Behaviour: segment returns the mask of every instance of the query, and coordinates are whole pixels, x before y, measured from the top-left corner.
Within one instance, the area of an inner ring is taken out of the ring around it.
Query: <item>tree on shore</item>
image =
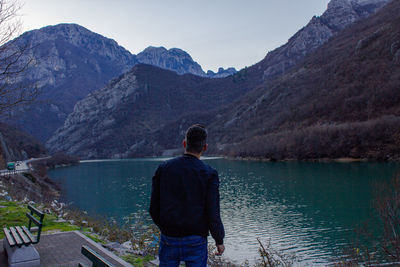
[[[25,43],[15,38],[19,35],[22,27],[19,12],[21,8],[21,4],[16,0],[0,0],[0,115],[19,105],[33,101],[38,96],[38,91],[35,86],[23,84],[23,73],[33,63],[33,59],[29,54],[29,52],[32,48],[29,43]]]

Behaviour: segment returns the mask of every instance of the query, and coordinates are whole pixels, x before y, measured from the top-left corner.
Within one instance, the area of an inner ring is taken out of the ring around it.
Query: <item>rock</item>
[[[391,54],[394,55],[395,55],[398,50],[399,48],[400,50],[400,41],[395,41],[397,42],[393,42],[391,46]]]
[[[50,209],[48,208],[46,208],[42,211],[46,214],[51,214],[52,213]]]
[[[133,252],[133,250],[131,249],[120,248],[117,248],[113,250],[118,253],[121,256],[129,254],[132,254]]]
[[[371,44],[381,36],[381,31],[379,30],[372,34],[358,41],[355,51],[356,54],[359,54],[361,50],[365,48]]]
[[[58,218],[57,219],[55,222],[60,223],[66,222],[66,220],[60,217]]]
[[[103,244],[103,248],[104,247],[110,250],[114,250],[120,248],[121,246],[122,245],[118,242],[110,242],[106,244]]]
[[[398,49],[394,56],[393,60],[396,64],[400,64],[400,49]]]
[[[133,253],[137,255],[143,255],[141,254],[135,253],[139,251],[134,251],[132,248],[131,242],[129,241],[128,241],[121,244],[117,242],[112,242],[102,245],[104,247],[110,250],[111,251],[115,252],[119,255],[122,256],[127,254],[131,254]]]
[[[131,241],[127,241],[121,244],[122,249],[123,248],[128,249],[132,249],[132,245]]]

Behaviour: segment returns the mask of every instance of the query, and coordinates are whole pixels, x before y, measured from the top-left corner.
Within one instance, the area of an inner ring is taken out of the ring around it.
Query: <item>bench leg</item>
[[[7,242],[5,237],[3,241],[3,246],[4,252],[7,257],[8,254],[7,253],[6,244]]]
[[[33,245],[18,247],[19,246],[10,247],[6,239],[4,239],[3,242],[5,249],[6,252],[8,256],[8,263],[9,267],[40,267],[40,257],[38,252],[33,246]]]

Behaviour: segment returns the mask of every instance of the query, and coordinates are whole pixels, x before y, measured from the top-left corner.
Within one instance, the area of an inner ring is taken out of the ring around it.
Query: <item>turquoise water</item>
[[[226,252],[225,256],[239,263],[246,259],[253,261],[257,256],[257,237],[272,248],[294,256],[300,265],[323,265],[330,262],[346,248],[351,245],[356,236],[354,229],[366,221],[376,227],[377,221],[374,210],[375,189],[378,184],[388,181],[399,171],[400,165],[393,163],[332,163],[262,162],[234,161],[222,159],[210,159],[205,161],[219,171],[221,182],[221,214],[226,230]],[[50,171],[50,177],[62,184],[64,201],[93,215],[106,216],[122,223],[132,220],[135,214],[147,214],[151,189],[151,176],[162,159],[133,159],[130,160],[86,162],[79,165]]]

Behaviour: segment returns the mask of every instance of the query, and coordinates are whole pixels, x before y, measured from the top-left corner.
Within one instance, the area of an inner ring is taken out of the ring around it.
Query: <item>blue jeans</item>
[[[208,254],[207,245],[207,237],[197,236],[176,237],[172,237],[161,235],[160,247],[159,252],[160,267],[179,267],[180,261],[184,261],[187,267],[207,267],[207,258]]]

